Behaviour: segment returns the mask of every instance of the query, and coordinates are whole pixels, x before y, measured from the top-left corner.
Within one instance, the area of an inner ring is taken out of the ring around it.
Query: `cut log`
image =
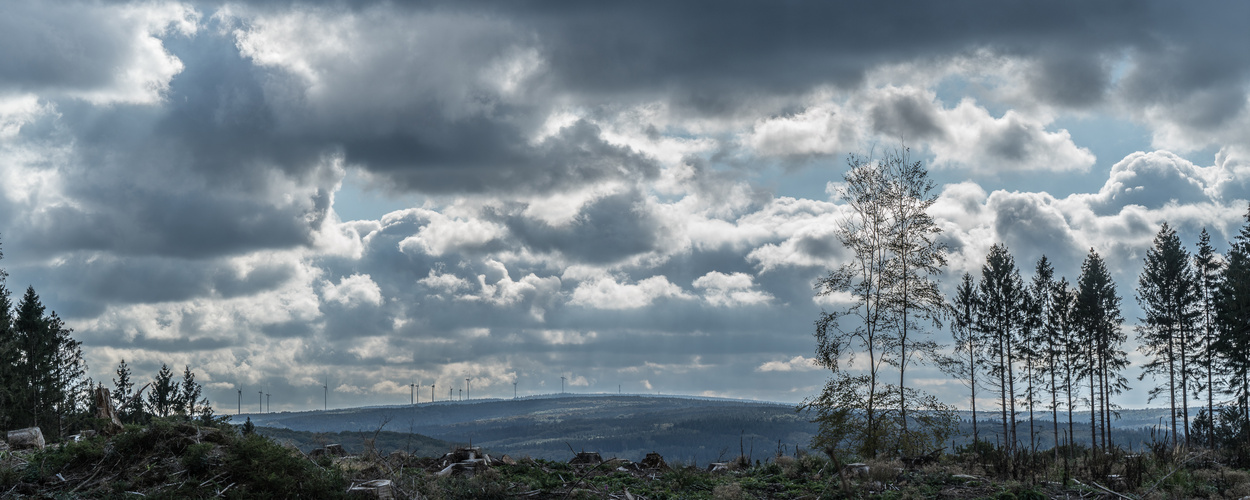
[[[7,432],[7,440],[11,448],[16,450],[27,449],[41,449],[45,448],[45,439],[41,430],[39,427],[26,428]]]

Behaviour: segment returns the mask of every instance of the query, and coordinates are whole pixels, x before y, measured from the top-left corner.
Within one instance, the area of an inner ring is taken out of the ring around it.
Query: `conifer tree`
[[[1112,412],[1119,407],[1109,401],[1112,396],[1122,393],[1127,387],[1127,381],[1121,373],[1128,366],[1127,353],[1121,350],[1127,336],[1120,330],[1124,320],[1121,313],[1120,300],[1115,285],[1105,264],[1092,247],[1083,264],[1081,275],[1078,281],[1078,292],[1073,312],[1076,329],[1081,341],[1087,345],[1088,356],[1084,370],[1090,381],[1091,423],[1091,438],[1096,442],[1101,436],[1101,447],[1106,449],[1110,442]]]
[[[178,396],[178,388],[177,384],[173,379],[173,372],[163,363],[162,367],[151,384],[149,393],[147,398],[149,410],[153,415],[161,417],[167,417],[173,408],[175,400]]]
[[[1232,243],[1226,257],[1226,263],[1217,290],[1215,308],[1219,334],[1215,347],[1221,354],[1231,376],[1228,380],[1227,392],[1232,395],[1237,402],[1242,424],[1250,423],[1250,210],[1245,217],[1247,222]]]
[[[1173,447],[1177,444],[1180,432],[1188,436],[1187,402],[1189,365],[1187,361],[1191,347],[1188,333],[1200,313],[1198,291],[1188,255],[1175,231],[1165,221],[1155,238],[1154,245],[1147,252],[1137,288],[1137,299],[1146,316],[1137,330],[1140,349],[1152,359],[1144,366],[1139,381],[1148,375],[1165,380],[1150,390],[1148,402],[1161,395],[1168,397]],[[1178,417],[1182,423],[1178,433]]]
[[[184,414],[190,418],[194,419],[196,417],[200,403],[202,388],[195,380],[194,373],[189,369],[189,365],[184,365],[183,379],[179,388],[176,403],[175,411],[180,414]]]
[[[1210,234],[1203,227],[1194,257],[1194,268],[1200,305],[1197,331],[1201,339],[1200,355],[1195,359],[1205,382],[1198,387],[1207,396],[1206,415],[1213,424],[1215,414],[1214,395],[1222,390],[1221,379],[1215,376],[1223,374],[1221,356],[1216,347],[1217,341],[1217,327],[1215,319],[1216,297],[1223,266],[1210,243]],[[1214,425],[1208,425],[1207,446],[1215,447]],[[1201,396],[1198,392],[1194,392],[1195,397]]]
[[[125,421],[130,421],[137,416],[132,414],[129,404],[134,395],[133,390],[134,385],[131,380],[132,372],[124,359],[122,359],[115,371],[117,378],[113,378],[114,388],[112,392],[112,397],[114,404],[120,415]]]
[[[950,306],[952,313],[951,330],[955,342],[954,349],[954,356],[939,363],[944,371],[964,381],[970,390],[970,402],[972,417],[974,443],[979,441],[979,434],[976,403],[978,384],[977,375],[984,362],[980,358],[980,354],[984,350],[977,326],[980,304],[980,299],[972,275],[964,273]]]
[[[1024,364],[1026,385],[1025,400],[1029,412],[1030,448],[1036,452],[1036,436],[1034,410],[1040,399],[1040,390],[1046,384],[1043,377],[1047,359],[1047,341],[1045,325],[1050,306],[1051,290],[1054,284],[1054,270],[1048,258],[1044,254],[1036,264],[1034,276],[1031,285],[1026,294],[1026,326],[1023,330],[1021,356]]]
[[[989,360],[990,374],[998,382],[1004,441],[1009,452],[1014,449],[1018,441],[1016,437],[1016,403],[1017,397],[1014,368],[1021,331],[1025,323],[1024,297],[1026,293],[1022,279],[1011,255],[1005,245],[1000,243],[992,246],[982,270],[979,292],[981,306],[978,324],[978,329],[984,334],[990,356]]]
[[[7,272],[0,267],[0,428],[11,428],[11,423],[15,417],[12,410],[18,398],[19,386],[19,378],[18,365],[20,361],[20,350],[17,344],[16,332],[14,328],[13,307],[11,296],[6,284]],[[0,249],[0,259],[4,258],[3,253]]]
[[[1075,306],[1076,293],[1065,278],[1061,278],[1051,289],[1050,307],[1046,323],[1047,336],[1050,347],[1050,372],[1052,380],[1052,408],[1057,408],[1057,392],[1061,390],[1065,392],[1069,443],[1075,438],[1073,417],[1074,399],[1077,395],[1077,374],[1081,368],[1080,361],[1083,350],[1078,340],[1074,335],[1073,311]],[[1057,410],[1053,412],[1056,427],[1058,423]],[[1055,432],[1056,446],[1059,442],[1057,427]],[[1057,382],[1057,376],[1062,376],[1062,383]]]

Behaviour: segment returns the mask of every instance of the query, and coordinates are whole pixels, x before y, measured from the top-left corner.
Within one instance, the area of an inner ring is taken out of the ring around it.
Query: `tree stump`
[[[15,450],[28,449],[41,449],[45,448],[45,439],[41,430],[39,427],[26,428],[7,432],[7,440],[11,448]]]
[[[123,426],[117,414],[117,412],[111,399],[109,390],[101,384],[93,391],[93,400],[96,411],[95,417],[105,421],[104,428],[99,431],[106,435],[115,435],[123,430]]]
[[[392,481],[385,479],[379,479],[366,482],[359,485],[353,485],[348,491],[348,496],[354,498],[363,498],[383,500],[390,500],[394,498]]]

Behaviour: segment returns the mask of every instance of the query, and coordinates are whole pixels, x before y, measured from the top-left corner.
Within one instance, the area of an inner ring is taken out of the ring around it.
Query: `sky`
[[[151,378],[162,364],[191,368],[220,412],[267,391],[274,411],[408,402],[417,383],[422,402],[467,387],[472,398],[541,394],[570,392],[704,395],[792,402],[816,395],[829,374],[812,366],[816,316],[846,305],[813,293],[813,282],[847,257],[834,235],[846,208],[835,196],[850,153],[873,157],[902,146],[929,169],[938,199],[932,210],[950,252],[941,287],[949,292],[965,271],[977,278],[991,244],[1006,243],[1027,280],[1043,254],[1072,282],[1091,247],[1106,260],[1120,289],[1129,337],[1142,314],[1133,297],[1142,261],[1161,222],[1173,225],[1191,251],[1204,227],[1220,252],[1245,221],[1250,184],[1250,4],[1231,2],[1074,1],[1024,2],[637,2],[509,1],[401,2],[44,2],[17,0],[0,3],[0,240],[15,296],[29,286],[76,331],[94,379],[108,382],[123,358],[141,380]],[[965,386],[930,367],[909,369],[909,383],[966,408]],[[1135,382],[1145,358],[1134,351],[1127,374],[1136,388],[1117,400],[1124,407],[1144,407],[1150,378]],[[933,340],[949,343],[949,332],[933,329]]]

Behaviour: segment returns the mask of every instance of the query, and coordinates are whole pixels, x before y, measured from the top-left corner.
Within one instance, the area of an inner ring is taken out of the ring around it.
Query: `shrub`
[[[229,492],[238,498],[342,498],[348,484],[336,469],[326,470],[301,457],[297,457],[288,450],[265,437],[255,434],[241,437],[226,449],[225,463],[227,470],[240,485]]]

